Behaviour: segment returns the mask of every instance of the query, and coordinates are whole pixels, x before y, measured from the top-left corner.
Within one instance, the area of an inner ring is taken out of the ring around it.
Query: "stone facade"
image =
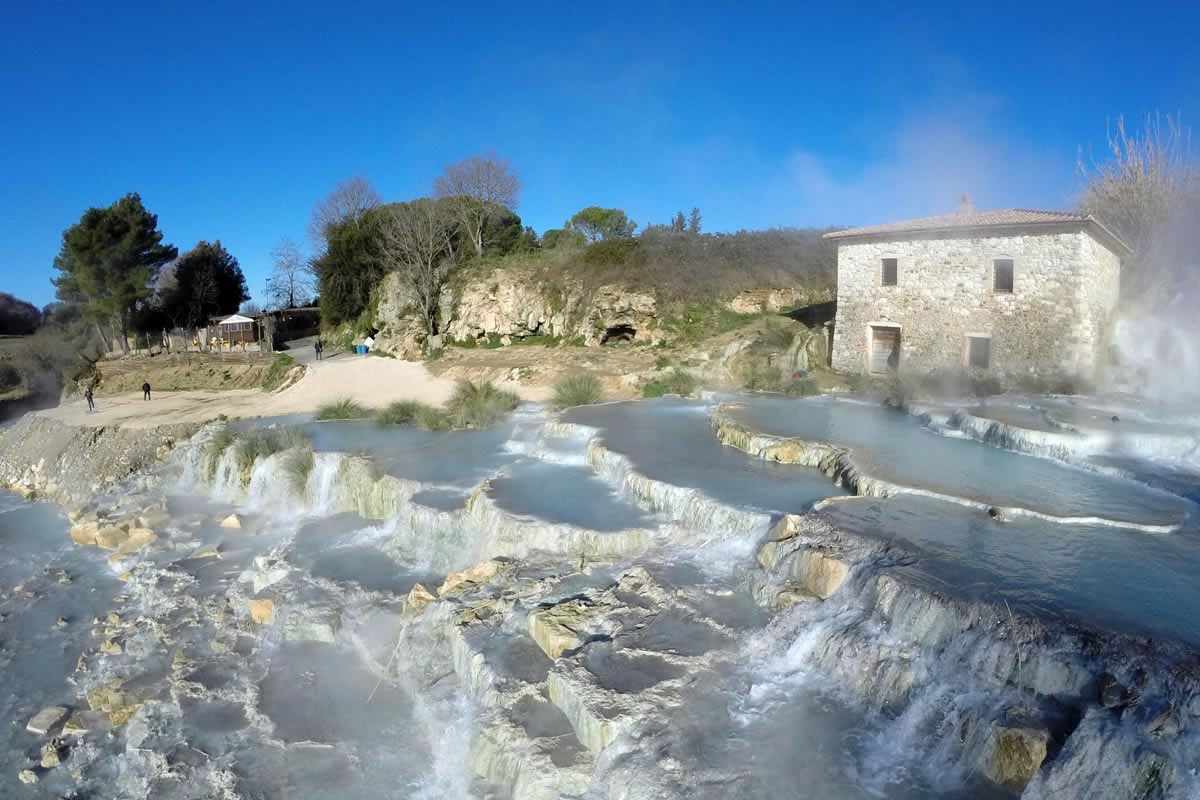
[[[879,371],[871,358],[874,329],[900,330],[899,365],[917,371],[967,367],[970,336],[990,338],[988,370],[1002,375],[1066,373],[1091,377],[1099,363],[1109,322],[1119,297],[1120,245],[1095,231],[1087,220],[1063,225],[901,232],[855,237],[852,231],[838,234],[838,296],[832,362],[835,369],[847,373]],[[994,272],[997,259],[1011,259],[1013,267],[1012,293],[995,291]],[[896,285],[882,285],[883,259],[897,259]]]

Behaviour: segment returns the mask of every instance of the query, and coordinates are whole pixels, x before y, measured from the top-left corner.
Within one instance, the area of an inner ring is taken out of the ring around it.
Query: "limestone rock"
[[[60,765],[61,761],[62,741],[56,738],[43,745],[40,752],[40,765],[46,769],[51,769]]]
[[[798,553],[793,563],[791,574],[798,579],[803,587],[823,600],[828,599],[844,582],[849,569],[846,561],[817,550],[805,550]]]
[[[90,708],[97,711],[103,711],[107,716],[113,727],[122,727],[142,707],[143,703],[135,694],[121,690],[119,681],[114,681],[87,691],[85,695]]]
[[[438,590],[438,595],[443,598],[462,594],[477,586],[490,582],[500,569],[502,563],[498,560],[488,560],[448,575]]]
[[[416,583],[410,591],[406,599],[405,606],[405,612],[410,614],[415,613],[426,607],[430,603],[435,601],[436,597],[420,583]]]
[[[987,777],[1019,794],[1039,770],[1047,755],[1049,737],[1046,731],[1039,728],[998,726],[993,733],[993,744],[991,757],[986,765]]]
[[[270,599],[252,599],[249,604],[249,610],[251,618],[256,624],[267,625],[273,623],[275,611],[274,601]]]
[[[608,609],[604,606],[593,604],[582,599],[575,598],[550,606],[536,609],[530,612],[527,624],[530,635],[550,659],[559,659],[565,652],[577,649],[588,640],[597,619]]]
[[[91,546],[96,545],[97,536],[100,529],[98,521],[92,520],[91,521],[79,522],[72,526],[70,532],[71,539],[77,544],[84,546]]]
[[[196,548],[189,556],[190,559],[199,559],[220,557],[220,544],[214,544],[206,545]]]
[[[222,519],[220,523],[220,527],[230,529],[241,529],[243,526],[243,517],[235,512]]]
[[[129,536],[129,531],[125,528],[111,526],[99,530],[94,538],[95,544],[104,549],[114,550],[121,546]]]
[[[45,735],[62,722],[68,714],[68,710],[60,706],[50,706],[43,709],[27,722],[26,731],[39,735]]]
[[[340,626],[337,614],[329,609],[300,607],[294,611],[290,609],[284,627],[283,636],[286,641],[312,641],[332,644]]]
[[[259,571],[255,573],[252,580],[253,592],[258,593],[269,587],[274,585],[287,577],[290,573],[290,569],[284,565],[276,564],[269,564],[263,563],[260,567]]]
[[[91,732],[99,732],[109,729],[111,725],[106,715],[102,712],[84,710],[76,713],[70,717],[64,725],[62,733],[66,735],[81,735]]]
[[[23,769],[18,774],[18,779],[21,783],[28,784],[36,784],[39,779],[37,774],[32,769]]]

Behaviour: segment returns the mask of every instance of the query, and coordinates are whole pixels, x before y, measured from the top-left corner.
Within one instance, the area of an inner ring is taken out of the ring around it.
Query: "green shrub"
[[[546,334],[535,334],[513,339],[513,346],[536,346],[555,347],[563,340],[559,337]]]
[[[770,320],[763,326],[762,337],[762,343],[765,347],[776,350],[786,351],[794,342],[796,333],[794,329],[790,328],[779,322]]]
[[[667,368],[671,364],[671,360],[665,355],[660,355],[656,358],[654,366],[656,370],[662,370]]]
[[[378,424],[385,426],[407,424],[414,422],[417,414],[423,404],[415,400],[402,400],[390,404],[380,411],[375,418]]]
[[[215,476],[216,470],[222,455],[232,445],[236,439],[235,435],[225,427],[205,444],[201,456],[202,473],[206,481],[211,482]]]
[[[821,390],[819,384],[815,378],[811,377],[805,377],[791,380],[782,388],[787,394],[801,396],[810,396],[820,394]]]
[[[302,428],[295,426],[288,425],[271,428],[279,438],[281,449],[290,449],[300,447],[311,447],[311,438]]]
[[[342,420],[349,420],[365,418],[369,414],[365,408],[348,398],[344,398],[329,402],[320,406],[316,412],[315,419],[319,421]]]
[[[490,382],[475,382],[464,379],[458,381],[446,408],[447,413],[453,426],[459,428],[484,428],[496,424],[506,414],[516,408],[520,401],[516,394],[498,388]]]
[[[417,426],[427,431],[447,431],[452,429],[452,423],[446,412],[435,407],[422,404],[415,414],[413,420]]]
[[[243,483],[248,482],[254,463],[260,458],[264,458],[282,450],[282,444],[279,437],[275,432],[268,429],[256,428],[244,432],[238,435],[234,451],[236,464]]]
[[[584,262],[591,265],[625,265],[637,251],[639,246],[638,239],[622,237],[598,241],[590,244],[584,252]]]
[[[414,424],[423,429],[433,431],[443,431],[452,429],[451,421],[448,417],[447,413],[436,407],[414,400],[402,400],[390,404],[381,411],[376,417],[377,423],[384,426]]]
[[[302,494],[306,487],[308,479],[315,462],[314,454],[310,447],[295,447],[286,451],[281,457],[281,467],[286,477],[288,484],[295,494]]]
[[[724,306],[711,303],[696,303],[686,307],[677,315],[669,317],[665,322],[666,327],[677,332],[689,341],[695,341],[742,327],[757,319],[758,315],[737,313]]]
[[[600,382],[596,376],[590,373],[581,373],[560,378],[554,385],[554,392],[552,405],[555,409],[560,410],[572,407],[598,403],[602,398],[602,391]]]
[[[297,362],[287,354],[276,354],[263,380],[263,391],[274,391],[281,385]]]
[[[660,397],[665,395],[672,394],[683,396],[689,396],[695,391],[696,385],[695,379],[690,373],[678,368],[660,378],[646,383],[643,388],[643,398],[649,398]]]
[[[755,364],[743,382],[744,388],[751,391],[761,391],[778,389],[782,379],[782,372],[780,368],[761,364]]]
[[[884,403],[895,408],[904,408],[918,399],[920,392],[920,380],[913,374],[900,370],[892,370],[883,378]]]

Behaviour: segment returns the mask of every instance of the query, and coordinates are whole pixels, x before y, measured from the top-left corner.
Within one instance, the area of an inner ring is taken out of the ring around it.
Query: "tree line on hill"
[[[357,320],[369,307],[383,276],[395,272],[412,298],[429,334],[436,334],[445,321],[438,318],[442,289],[463,267],[515,257],[541,261],[557,281],[618,282],[656,292],[666,302],[690,302],[721,297],[742,289],[793,286],[832,290],[836,280],[836,252],[818,229],[787,228],[727,233],[703,233],[700,208],[675,214],[667,224],[640,226],[621,209],[589,205],[575,213],[561,227],[538,234],[516,214],[523,185],[509,161],[489,152],[445,166],[426,197],[387,203],[361,175],[342,182],[314,207],[308,229],[309,255],[287,238],[271,251],[274,267],[265,287],[268,308],[296,307],[318,302],[326,325]],[[127,351],[132,334],[205,325],[212,317],[236,312],[250,297],[238,260],[217,241],[201,241],[185,253],[164,242],[157,219],[134,192],[105,207],[88,209],[64,234],[55,262],[57,302],[44,309],[0,293],[0,335],[27,334],[40,326],[86,363],[112,350]],[[1186,129],[1173,117],[1146,116],[1141,130],[1129,130],[1119,118],[1103,159],[1080,159],[1080,207],[1113,229],[1135,252],[1122,273],[1125,297],[1146,297],[1197,284],[1194,253],[1200,248],[1200,178]]]
[[[358,319],[371,306],[371,298],[386,274],[395,274],[415,304],[428,334],[435,335],[446,321],[438,318],[442,290],[455,273],[477,262],[503,263],[506,256],[554,252],[555,280],[575,279],[586,284],[600,279],[650,289],[668,300],[686,300],[755,287],[801,285],[833,289],[836,252],[817,229],[784,229],[726,234],[703,234],[701,209],[677,213],[668,225],[650,225],[641,230],[623,209],[589,205],[572,215],[562,226],[539,235],[516,214],[522,181],[507,160],[488,152],[447,166],[433,182],[431,196],[387,204],[361,175],[341,183],[314,210],[308,233],[316,255],[310,262],[314,293],[319,295],[323,321],[333,325]]]
[[[147,210],[138,194],[132,192],[105,208],[89,208],[78,222],[63,232],[61,249],[53,264],[59,275],[54,281],[60,316],[90,327],[106,352],[130,350],[130,334],[179,328],[194,329],[206,325],[213,316],[233,313],[249,297],[244,276],[237,259],[218,242],[201,241],[181,255],[174,245],[164,244],[157,216]]]

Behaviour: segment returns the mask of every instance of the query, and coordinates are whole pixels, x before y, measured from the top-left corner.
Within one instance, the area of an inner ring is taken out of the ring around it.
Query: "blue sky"
[[[340,180],[360,171],[390,200],[424,195],[444,164],[490,148],[510,158],[525,182],[519,214],[541,232],[589,204],[620,206],[639,222],[666,222],[676,210],[700,206],[706,230],[878,222],[951,210],[958,193],[969,191],[979,207],[1068,207],[1077,189],[1075,166],[1079,146],[1101,146],[1107,120],[1157,109],[1200,121],[1200,5],[1072,3],[998,4],[830,3],[558,3],[50,2],[0,0],[0,288],[40,304],[53,300],[52,267],[62,231],[92,205],[106,205],[127,192],[139,191],[170,242],[185,250],[201,239],[219,239],[239,258],[257,300],[270,269],[269,251],[283,236],[302,241],[311,207]]]

